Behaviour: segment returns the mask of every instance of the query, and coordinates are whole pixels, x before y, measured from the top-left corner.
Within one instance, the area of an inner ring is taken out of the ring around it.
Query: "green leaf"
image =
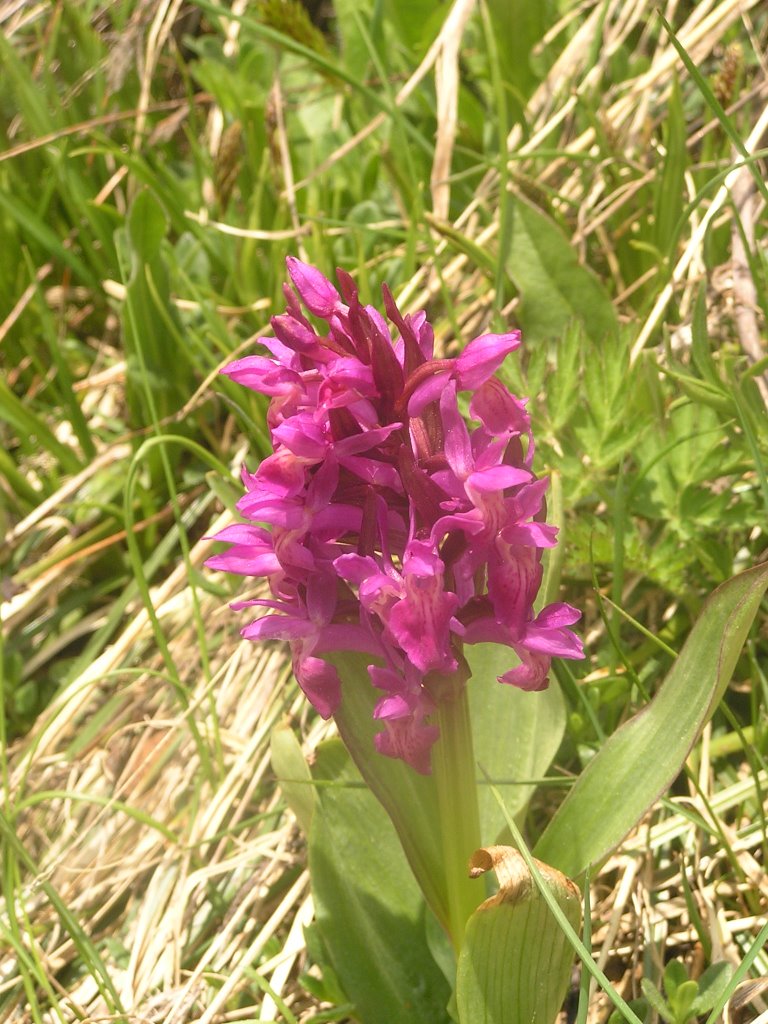
[[[309,834],[317,800],[310,771],[298,740],[289,725],[282,724],[273,728],[270,739],[270,751],[272,767],[287,803],[305,834]]]
[[[341,41],[341,51],[345,67],[348,72],[364,80],[370,61],[370,57],[367,46],[358,29],[354,14],[357,12],[365,18],[367,22],[371,21],[373,4],[370,0],[364,3],[359,0],[336,0],[334,7],[336,22]]]
[[[663,979],[665,994],[670,1000],[674,998],[679,987],[688,981],[688,976],[684,965],[681,961],[673,959],[665,966]]]
[[[472,673],[468,686],[475,757],[503,793],[507,810],[512,816],[524,809],[535,789],[535,785],[521,785],[518,781],[540,778],[549,767],[562,740],[566,720],[564,700],[555,680],[548,689],[539,693],[528,693],[498,682],[497,677],[512,666],[515,657],[509,649],[497,644],[468,646],[464,651]],[[504,827],[504,815],[490,788],[481,784],[478,795],[483,843],[496,842]]]
[[[132,204],[127,221],[128,230],[131,244],[141,262],[150,263],[159,252],[160,245],[168,229],[168,222],[164,211],[158,200],[149,189],[144,189],[137,194]]]
[[[548,426],[553,436],[558,436],[582,403],[580,392],[580,383],[582,359],[586,362],[589,358],[589,348],[582,325],[574,321],[559,338],[555,351],[554,370],[547,376],[546,403],[549,422]]]
[[[659,989],[646,977],[641,980],[641,988],[648,1003],[663,1020],[672,1024],[673,1016]]]
[[[711,594],[669,674],[648,706],[614,733],[586,768],[545,831],[535,850],[536,854],[574,878],[606,855],[634,826],[657,797],[672,784],[700,732],[713,713],[728,684],[768,583],[767,563],[736,576],[720,586]]]
[[[685,1024],[693,1016],[692,1008],[698,992],[698,985],[696,981],[692,980],[687,980],[677,988],[674,998],[670,998],[670,1003],[673,1009],[675,1018],[678,1024]]]
[[[451,989],[429,951],[426,938],[426,907],[388,816],[365,785],[339,740],[332,740],[321,745],[313,773],[318,783],[318,813],[314,815],[309,837],[309,863],[317,922],[333,967],[347,996],[353,1001],[362,1024],[448,1024],[447,1004]]]
[[[672,86],[666,108],[663,134],[666,152],[661,173],[656,180],[654,190],[654,220],[653,241],[666,260],[672,258],[677,240],[674,231],[683,208],[685,195],[685,172],[687,167],[686,128],[677,75],[672,78]]]
[[[521,97],[528,98],[540,80],[532,66],[531,57],[545,33],[557,16],[557,5],[550,1],[531,3],[526,0],[488,0],[488,8],[498,47],[503,78]]]
[[[597,277],[580,263],[573,247],[558,226],[536,207],[523,200],[518,200],[513,211],[513,234],[507,266],[508,273],[521,295],[522,301],[518,316],[521,326],[529,344],[558,337],[573,318],[581,321],[589,337],[597,343],[615,335],[617,328],[616,315],[608,295]]]
[[[698,1016],[710,1011],[719,1001],[727,989],[734,971],[733,965],[726,962],[720,962],[711,965],[706,969],[698,980],[698,994],[691,1006],[691,1011]]]
[[[707,301],[705,285],[700,285],[693,310],[692,325],[692,341],[691,354],[696,368],[707,383],[722,393],[724,389],[713,358],[707,327]]]
[[[337,653],[328,658],[337,666],[342,682],[342,702],[334,717],[340,733],[359,771],[389,815],[400,838],[404,852],[430,906],[440,921],[448,925],[448,896],[443,862],[437,792],[431,777],[420,775],[404,762],[380,755],[375,749],[374,736],[379,727],[372,717],[377,695],[369,680],[367,669],[371,657],[350,653]]]
[[[481,905],[469,920],[458,964],[456,996],[460,1024],[553,1024],[567,992],[574,955],[572,947],[536,884],[521,854],[510,847],[496,847],[478,850],[472,860],[473,876],[494,866],[500,883],[499,892]],[[581,918],[581,902],[578,887],[559,872],[539,862],[538,867],[547,885],[572,927],[577,931]]]
[[[399,41],[420,55],[425,52],[438,33],[442,22],[446,16],[446,7],[437,0],[385,0],[384,11],[387,22],[396,32]]]

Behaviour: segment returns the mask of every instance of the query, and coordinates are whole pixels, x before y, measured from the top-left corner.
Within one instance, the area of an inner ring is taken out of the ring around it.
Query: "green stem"
[[[466,922],[484,897],[483,887],[469,877],[469,858],[481,844],[474,757],[466,686],[462,685],[460,691],[438,702],[438,721],[440,737],[433,751],[433,773],[438,795],[442,848],[448,891],[448,926],[452,943],[457,955],[462,945]]]

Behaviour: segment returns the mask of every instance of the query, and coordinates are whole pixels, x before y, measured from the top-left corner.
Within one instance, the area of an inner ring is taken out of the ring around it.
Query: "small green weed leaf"
[[[164,211],[158,200],[149,189],[142,189],[134,200],[129,213],[127,223],[131,245],[142,262],[150,263],[159,252],[160,244],[168,229],[168,222]]]
[[[651,1008],[656,1011],[662,1019],[670,1024],[673,1024],[674,1018],[672,1013],[664,998],[659,990],[650,979],[644,978],[641,981],[641,988],[646,999]]]
[[[334,1004],[336,1009],[348,1003],[348,998],[341,985],[335,971],[330,963],[328,951],[317,923],[314,921],[304,928],[304,937],[306,945],[307,955],[311,963],[320,969],[321,976],[311,975],[302,975],[298,981],[314,996],[318,1002],[326,1002]],[[348,1005],[347,1013],[351,1012],[352,1006]]]
[[[512,666],[514,656],[508,648],[487,644],[467,647],[465,652],[472,674],[468,687],[475,757],[504,794],[504,801],[508,812],[513,816],[525,808],[536,786],[519,784],[523,780],[537,779],[547,771],[563,737],[566,719],[563,697],[556,682],[540,693],[527,693],[499,682],[496,678]],[[497,842],[504,825],[503,812],[488,786],[481,785],[478,794],[483,842]]]
[[[272,730],[270,741],[271,764],[281,790],[287,803],[305,834],[309,834],[316,803],[316,798],[311,774],[299,742],[290,726],[281,723]]]
[[[691,1004],[691,1010],[694,1015],[699,1016],[712,1010],[714,1006],[718,1003],[728,987],[734,971],[733,965],[726,962],[720,962],[711,965],[706,969],[698,980],[698,994]]]
[[[364,1024],[449,1024],[446,1007],[450,994],[449,986],[429,951],[426,940],[426,907],[389,818],[362,780],[340,741],[332,740],[320,745],[313,775],[318,783],[319,813],[315,814],[309,836],[309,862],[317,922],[333,967],[348,998],[356,1005],[356,1016]]]
[[[617,332],[617,318],[609,296],[596,276],[579,262],[576,252],[558,226],[537,208],[522,199],[514,206],[512,239],[506,269],[522,297],[519,315],[521,326],[529,344],[558,337],[572,319],[580,320],[591,340],[600,343]]]
[[[496,846],[476,851],[471,862],[473,875],[477,876],[493,867],[499,880],[499,892],[484,902],[469,919],[458,963],[456,997],[460,1024],[554,1024],[568,987],[574,954],[569,942],[536,884],[521,854],[512,848]],[[581,918],[581,901],[578,887],[559,872],[540,862],[538,867],[547,885],[574,929],[579,930]]]
[[[678,987],[675,993],[674,997],[670,997],[670,1003],[673,1009],[675,1019],[678,1024],[685,1024],[693,1016],[692,1007],[698,993],[698,983],[694,980],[687,980]]]
[[[613,734],[588,765],[543,834],[535,854],[574,877],[606,855],[639,820],[655,799],[674,781],[706,721],[711,717],[727,686],[768,583],[768,564],[762,564],[727,581],[712,593],[664,682],[649,704]]]
[[[587,351],[587,343],[582,325],[576,321],[570,323],[564,332],[558,339],[555,351],[556,370],[548,375],[546,393],[547,409],[549,420],[548,426],[553,436],[557,436],[562,429],[571,419],[575,411],[580,406],[580,382],[582,353]]]
[[[666,965],[663,976],[664,990],[669,999],[673,999],[679,987],[688,981],[688,975],[684,965],[681,961],[673,959]]]
[[[706,287],[700,286],[693,310],[692,325],[692,341],[691,354],[696,368],[705,380],[713,387],[722,390],[723,385],[718,373],[713,357],[708,333],[707,320],[707,308]]]
[[[341,735],[359,771],[389,815],[400,838],[405,854],[430,906],[440,921],[448,924],[448,903],[440,837],[440,822],[436,788],[432,777],[420,775],[402,761],[382,756],[374,747],[374,735],[379,730],[372,716],[377,694],[369,681],[367,669],[371,657],[350,653],[335,653],[331,659],[338,669],[342,682],[343,700],[334,717]]]

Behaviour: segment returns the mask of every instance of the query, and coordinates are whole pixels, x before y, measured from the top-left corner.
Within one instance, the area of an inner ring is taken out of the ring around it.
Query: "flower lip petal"
[[[256,553],[256,549],[234,546],[226,552],[209,557],[205,562],[206,567],[213,570],[233,573],[239,575],[259,577],[267,576],[280,571],[281,565],[277,556],[271,551],[264,551]]]
[[[237,522],[226,526],[216,534],[205,538],[207,539],[243,545],[267,545],[271,546],[271,536],[269,531],[255,525]]]
[[[334,444],[334,452],[338,458],[345,457],[365,451],[378,446],[392,434],[402,428],[402,423],[396,422],[382,427],[369,429],[355,435],[341,439]]]
[[[529,471],[508,465],[500,465],[469,474],[466,484],[475,490],[482,492],[500,491],[507,488],[530,482],[532,475]]]
[[[460,480],[465,480],[472,472],[474,468],[474,462],[469,433],[465,422],[458,409],[456,386],[454,382],[443,386],[440,401],[440,410],[444,432],[444,452],[451,469]]]
[[[369,675],[374,686],[390,693],[400,693],[409,688],[408,683],[404,677],[391,669],[369,664],[368,669]]]
[[[224,375],[250,389],[272,397],[289,394],[293,391],[300,390],[302,383],[300,375],[293,369],[282,366],[266,356],[253,355],[233,361],[225,366],[220,372]]]
[[[412,417],[417,417],[421,415],[426,407],[433,402],[439,400],[451,375],[449,370],[441,370],[426,378],[414,388],[407,405],[408,415]]]
[[[562,657],[580,661],[585,656],[581,639],[569,630],[565,629],[539,630],[529,629],[521,643],[527,650],[542,653],[552,657]]]
[[[492,377],[481,385],[474,393],[470,403],[469,411],[472,418],[481,422],[489,433],[498,437],[505,436],[527,434],[530,430],[530,418],[525,408],[526,399],[518,399],[497,379]]]
[[[324,720],[330,718],[337,709],[341,701],[341,682],[337,671],[334,666],[320,658],[308,656],[304,656],[294,659],[294,670],[297,680],[303,691]]]
[[[548,687],[548,673],[550,666],[550,658],[539,653],[531,653],[523,649],[518,649],[517,653],[521,660],[520,664],[497,678],[499,682],[512,685],[527,692],[540,692]]]
[[[517,330],[504,334],[491,333],[480,336],[470,341],[456,361],[456,374],[460,390],[476,390],[495,373],[508,354],[518,348],[521,342],[521,332]]]
[[[374,711],[373,718],[379,720],[384,719],[395,720],[407,717],[412,714],[412,704],[402,693],[394,693],[389,696],[384,698],[377,703]]]
[[[561,602],[557,602],[544,607],[535,620],[536,625],[543,628],[560,628],[574,624],[581,618],[581,612],[569,604]]]
[[[242,629],[241,634],[244,638],[252,640],[277,639],[290,641],[311,636],[316,632],[317,627],[307,619],[301,619],[286,615],[278,614],[273,614],[258,619]]]
[[[382,755],[403,760],[420,774],[427,775],[431,774],[431,748],[440,735],[437,726],[425,724],[421,717],[412,716],[401,720],[386,720],[386,730],[373,737],[377,751]]]
[[[329,442],[325,436],[322,427],[316,423],[309,414],[303,413],[286,419],[272,431],[273,438],[290,450],[293,454],[302,459],[317,461],[321,460],[325,455]]]
[[[336,558],[333,563],[334,567],[341,578],[358,586],[370,577],[379,573],[379,568],[375,560],[370,556],[363,556],[352,553],[347,553]]]
[[[533,546],[539,548],[551,548],[557,545],[557,538],[558,528],[547,524],[536,522],[528,523],[515,523],[502,529],[501,536],[504,541],[511,545]]]

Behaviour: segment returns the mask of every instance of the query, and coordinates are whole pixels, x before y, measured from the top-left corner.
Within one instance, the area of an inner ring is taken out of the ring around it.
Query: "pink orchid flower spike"
[[[322,717],[332,717],[342,698],[341,680],[328,656],[339,651],[357,651],[370,658],[370,683],[380,694],[373,716],[383,726],[375,741],[379,753],[404,760],[420,773],[430,773],[430,750],[437,739],[435,678],[465,669],[464,644],[495,642],[510,648],[510,667],[498,680],[529,691],[546,688],[551,657],[583,658],[581,642],[570,628],[580,617],[575,609],[561,602],[533,612],[542,576],[541,551],[556,544],[556,530],[542,521],[546,483],[532,472],[534,443],[525,401],[511,394],[495,374],[506,357],[520,345],[520,333],[484,334],[470,341],[456,359],[434,359],[432,330],[424,313],[401,315],[388,289],[383,289],[387,320],[375,308],[361,304],[352,277],[339,270],[339,289],[314,267],[288,257],[287,312],[272,319],[273,337],[259,339],[266,353],[238,359],[223,370],[228,377],[271,399],[267,419],[274,451],[253,473],[243,472],[245,492],[237,507],[246,522],[226,528],[217,538],[230,546],[207,562],[211,568],[267,580],[270,597],[245,603],[264,612],[242,631],[251,640],[280,639],[290,644],[297,681]],[[458,411],[461,393],[469,393],[470,427]]]

